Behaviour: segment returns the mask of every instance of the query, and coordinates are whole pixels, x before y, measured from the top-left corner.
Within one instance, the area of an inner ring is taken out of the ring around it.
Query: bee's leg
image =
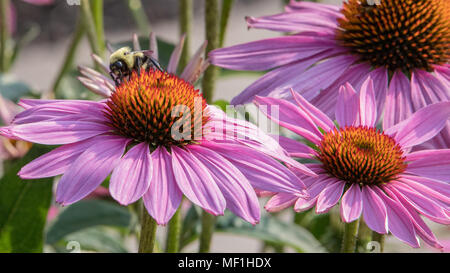
[[[119,84],[118,78],[112,73],[114,72],[109,72],[109,74],[114,81],[116,86],[120,85]]]
[[[135,68],[137,72],[138,75],[140,75],[142,63],[142,59],[138,57],[135,57]]]
[[[148,58],[152,65],[162,72],[164,72],[164,71],[158,61],[154,58],[150,56]]]

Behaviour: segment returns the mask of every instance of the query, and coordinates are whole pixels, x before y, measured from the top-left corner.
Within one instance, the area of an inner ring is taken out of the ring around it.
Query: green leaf
[[[128,227],[131,222],[131,215],[128,209],[111,202],[100,200],[84,200],[69,206],[60,214],[54,223],[49,229],[47,233],[47,243],[51,244],[55,243],[67,235],[80,230],[91,227],[100,225],[111,226]]]
[[[42,252],[44,237],[44,228],[49,207],[51,202],[52,192],[52,178],[38,180],[22,180],[17,176],[17,172],[27,163],[31,160],[44,153],[49,151],[48,147],[34,145],[25,157],[9,163],[4,175],[0,180],[0,252]]]
[[[14,101],[18,101],[20,97],[31,95],[32,91],[30,87],[26,84],[25,83],[18,80],[17,78],[10,74],[0,74],[0,92],[2,96],[9,99],[10,100]]]
[[[225,112],[226,112],[227,105],[229,105],[229,102],[225,100],[218,100],[214,102],[213,101],[213,105],[215,105],[219,107]]]
[[[230,233],[251,237],[265,241],[273,244],[287,246],[291,247],[300,252],[327,252],[321,244],[309,231],[293,223],[286,223],[275,217],[267,215],[262,215],[261,218],[260,223],[254,226],[237,217],[229,212],[226,212],[224,216],[217,218],[216,231]]]

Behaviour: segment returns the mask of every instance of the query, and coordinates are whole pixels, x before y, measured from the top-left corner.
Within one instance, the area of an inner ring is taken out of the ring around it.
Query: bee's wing
[[[140,52],[144,54],[144,56],[151,57],[152,57],[152,56],[154,52],[153,50],[141,50],[139,51],[134,51],[136,52]]]

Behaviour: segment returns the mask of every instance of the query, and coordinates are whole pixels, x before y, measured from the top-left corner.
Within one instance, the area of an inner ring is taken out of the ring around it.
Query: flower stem
[[[154,252],[156,237],[157,224],[155,220],[149,215],[145,207],[143,206],[142,205],[141,218],[141,227],[139,247],[138,253],[150,253]]]
[[[181,35],[186,34],[182,53],[179,62],[179,68],[181,72],[188,63],[190,55],[190,40],[192,29],[193,5],[192,0],[179,0],[179,31]]]
[[[181,223],[181,212],[180,207],[175,213],[169,223],[167,236],[166,243],[166,252],[169,253],[175,253],[179,252],[180,241],[181,231],[182,226]]]
[[[7,45],[9,37],[8,23],[9,19],[10,1],[8,0],[0,0],[0,17],[1,23],[0,28],[1,26],[0,33],[0,72],[5,72],[8,66]]]
[[[207,55],[211,51],[219,47],[219,34],[218,36],[219,29],[219,23],[218,0],[209,0],[205,2],[205,25],[206,39],[208,42],[205,54]],[[217,67],[213,66],[209,66],[204,73],[202,81],[202,88],[203,96],[208,104],[212,102],[214,90],[215,81],[217,73]]]
[[[95,21],[91,10],[91,6],[89,2],[89,0],[81,0],[81,10],[85,24],[86,29],[88,38],[92,51],[96,54],[101,56],[101,53],[98,39],[97,38]]]
[[[128,7],[136,23],[138,28],[141,35],[148,35],[151,31],[149,20],[143,8],[142,3],[140,0],[128,0]]]
[[[356,247],[357,237],[359,225],[360,220],[358,219],[354,221],[349,223],[345,223],[344,233],[341,251],[343,253],[354,253]]]
[[[91,6],[94,24],[97,41],[99,49],[100,56],[103,56],[104,53],[106,48],[105,40],[104,36],[104,32],[103,11],[103,0],[97,0],[95,1],[91,1]]]
[[[216,220],[215,216],[210,214],[203,210],[202,215],[202,228],[200,238],[199,253],[208,253],[210,250],[210,248],[212,237],[214,230]]]
[[[380,249],[379,248],[380,253],[382,253],[384,252],[384,248],[385,236],[384,234],[380,234],[374,231],[372,233],[372,241],[375,241],[379,243]]]
[[[65,57],[63,64],[53,84],[52,89],[53,92],[56,93],[59,86],[64,75],[68,72],[72,65],[76,54],[76,51],[85,33],[85,26],[81,18],[79,18],[75,31],[74,35],[71,42],[68,50]]]
[[[220,22],[219,41],[219,46],[217,47],[222,47],[224,42],[225,35],[228,23],[229,16],[234,2],[234,0],[223,0],[222,3],[221,13]]]

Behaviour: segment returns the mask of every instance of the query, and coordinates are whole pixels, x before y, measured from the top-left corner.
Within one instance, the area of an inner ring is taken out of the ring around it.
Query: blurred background
[[[8,81],[10,77],[37,93],[45,93],[51,89],[60,70],[75,31],[80,10],[75,0],[56,0],[53,4],[40,6],[27,3],[23,1],[12,0],[16,22],[13,38],[17,39],[29,36],[34,38],[22,48],[8,73],[8,80],[3,77],[2,81]],[[139,7],[140,1],[104,0],[104,16],[105,38],[112,44],[130,40],[133,33],[143,34],[152,31],[161,39],[173,44],[178,42],[180,35],[178,19],[178,0],[161,0],[141,1],[143,6]],[[261,30],[248,30],[245,21],[244,16],[259,16],[273,14],[281,12],[285,1],[277,0],[236,0],[231,11],[224,44],[226,46],[280,35],[279,33]],[[260,252],[264,247],[260,240],[243,235],[236,235],[219,232],[214,235],[211,252]],[[231,75],[218,78],[213,101],[221,99],[228,101],[260,76],[258,73],[236,73]],[[191,41],[191,55],[205,40],[203,0],[194,0],[194,11]],[[134,251],[137,247],[135,240],[125,240],[124,246],[116,246],[105,238],[97,230],[88,230],[85,235],[74,234],[68,237],[80,242],[83,250],[83,241],[96,236],[101,239],[99,244],[112,244],[110,251]],[[73,65],[84,65],[92,67],[91,50],[88,40],[83,38],[76,52]],[[386,241],[385,252],[432,252],[433,250],[425,246],[417,250],[413,249],[394,238],[388,237]],[[146,26],[138,25],[129,6],[133,6],[140,12],[145,14],[151,24]],[[437,237],[445,240],[449,233],[447,227],[436,225],[429,223],[436,233]],[[292,210],[288,210],[276,216],[283,220],[291,221],[293,214]],[[183,252],[196,252],[198,247],[196,241],[184,247]],[[165,229],[160,227],[158,235],[163,241]],[[339,0],[319,1],[325,3],[340,4]],[[56,251],[54,247],[46,246],[45,251],[51,252]],[[49,215],[49,225],[58,217]],[[57,215],[59,208],[54,208],[49,212]],[[62,84],[60,88],[72,88],[70,84]],[[289,247],[284,250],[290,252],[295,250]],[[281,226],[278,232],[284,232]],[[277,251],[274,247],[268,251]],[[124,216],[117,212],[118,217]],[[263,197],[261,204],[265,202]]]

